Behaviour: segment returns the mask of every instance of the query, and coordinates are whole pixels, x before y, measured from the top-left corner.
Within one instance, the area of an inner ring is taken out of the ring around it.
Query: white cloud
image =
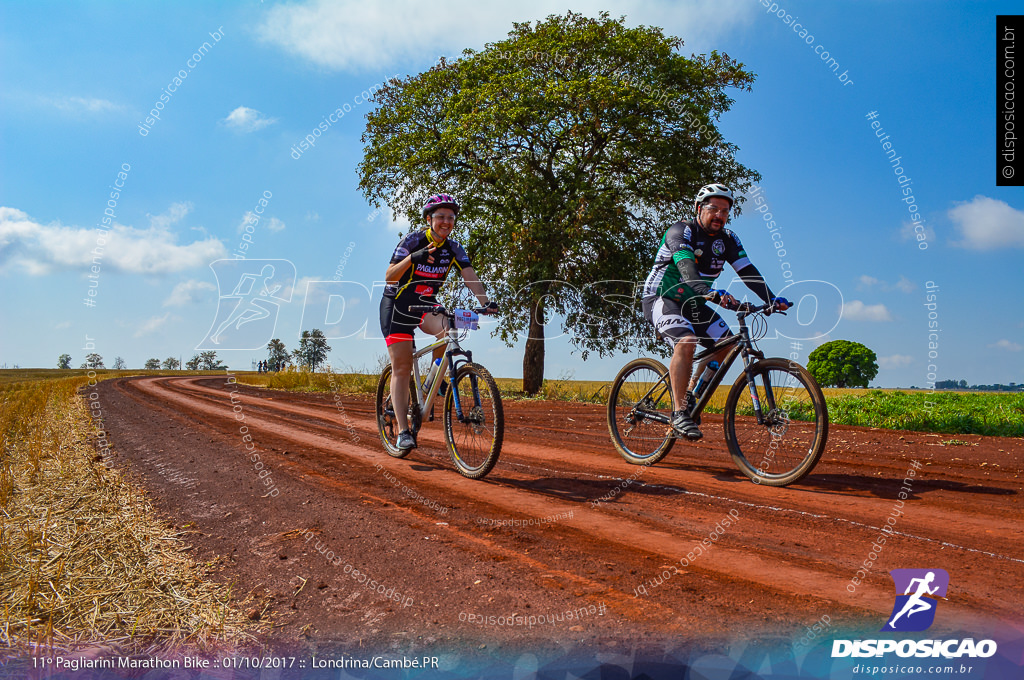
[[[79,113],[83,112],[92,113],[100,113],[110,111],[121,111],[124,107],[104,99],[76,97],[56,97],[47,99],[50,104],[60,110],[71,113]]]
[[[913,292],[918,287],[905,277],[901,275],[895,284],[891,284],[868,275],[861,275],[858,280],[858,289],[870,289],[877,286],[881,291],[888,291],[897,290],[901,292],[908,293]]]
[[[859,277],[860,286],[866,287],[870,287],[880,282],[879,279],[867,275],[863,275]]]
[[[263,115],[260,111],[244,106],[240,106],[234,110],[222,121],[226,126],[243,133],[249,133],[257,131],[278,121],[276,118],[270,118]]]
[[[895,369],[912,364],[914,361],[913,357],[906,355],[894,354],[894,355],[883,357],[878,357],[878,362],[881,369]]]
[[[179,202],[171,205],[166,212],[156,216],[146,214],[150,221],[150,229],[165,230],[183,219],[192,209],[194,205],[190,202]]]
[[[107,270],[131,273],[166,274],[203,266],[225,255],[225,248],[220,241],[212,237],[184,245],[177,244],[177,235],[165,226],[179,208],[172,206],[167,215],[151,218],[157,226],[141,229],[114,223],[109,230],[63,226],[59,223],[44,225],[34,221],[24,212],[10,207],[0,207],[0,270],[18,268],[31,275],[43,275],[55,270],[87,270],[95,263]]]
[[[169,312],[159,317],[153,317],[145,321],[137,330],[134,335],[136,338],[151,334],[160,329],[163,325],[169,321],[171,317],[170,312]]]
[[[441,11],[436,6],[414,0],[392,0],[388,2],[367,2],[359,0],[310,0],[302,3],[276,5],[268,11],[256,32],[262,39],[318,66],[334,70],[360,70],[389,68],[413,59],[434,59],[441,54],[459,54],[464,47],[479,49],[486,43],[506,39],[513,22],[565,13],[565,4],[554,0],[521,0],[515,3],[481,3],[474,0],[450,0]],[[691,0],[683,11],[673,0],[623,0],[611,14],[615,18],[626,14],[628,26],[642,24],[663,26],[667,34],[683,37],[687,41],[683,53],[707,51],[717,44],[719,37],[733,31],[736,25],[755,21],[755,4],[742,0]],[[607,5],[597,0],[578,0],[573,10],[595,18]],[[453,31],[453,17],[457,17],[458,29]]]
[[[246,226],[249,225],[256,229],[259,227],[261,220],[266,219],[250,211],[246,211],[237,227],[237,232],[240,234],[246,231]],[[277,232],[286,228],[286,224],[277,218],[271,217],[262,225],[272,232]]]
[[[911,222],[904,222],[901,227],[900,232],[900,237],[902,241],[911,241],[918,242],[917,233],[924,233],[926,242],[933,244],[936,242],[936,235],[934,229],[929,225],[925,224],[921,226],[922,232],[915,231],[915,225]]]
[[[212,291],[216,290],[216,286],[211,283],[190,279],[190,280],[178,283],[167,298],[163,301],[163,306],[183,306],[200,302],[205,298],[205,291]]]
[[[846,319],[854,321],[865,321],[876,322],[891,321],[892,317],[884,304],[868,305],[858,300],[853,300],[843,304],[842,315]]]
[[[1016,247],[1024,247],[1024,211],[1018,210],[1002,201],[979,195],[970,201],[958,204],[947,213],[964,239],[953,244],[957,246],[974,250],[992,250]]]
[[[1015,352],[1024,349],[1024,346],[1006,339],[1001,339],[995,343],[987,345],[991,348],[1002,349]]]
[[[917,289],[917,285],[910,281],[905,277],[901,275],[894,287],[898,290],[905,293],[910,293]]]

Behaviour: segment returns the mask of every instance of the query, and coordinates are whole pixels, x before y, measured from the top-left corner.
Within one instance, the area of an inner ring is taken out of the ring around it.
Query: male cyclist
[[[422,214],[427,223],[427,229],[411,232],[399,243],[392,256],[385,277],[387,282],[380,307],[381,329],[386,341],[392,366],[391,393],[396,419],[400,432],[396,445],[400,449],[416,448],[416,441],[408,426],[409,391],[408,386],[413,360],[413,333],[417,327],[441,340],[447,331],[447,319],[437,315],[409,312],[409,306],[435,304],[437,290],[444,282],[452,267],[458,267],[465,284],[490,314],[497,310],[496,304],[488,301],[483,285],[478,278],[463,247],[449,236],[453,230],[460,207],[454,198],[446,194],[430,196],[422,208]],[[443,355],[444,347],[434,351],[435,360]]]
[[[691,370],[696,343],[710,347],[718,340],[731,334],[731,330],[715,310],[707,306],[705,299],[729,309],[737,309],[738,301],[725,290],[713,290],[711,286],[728,261],[748,287],[764,301],[774,303],[776,310],[785,311],[791,305],[786,299],[774,296],[758,270],[749,260],[737,236],[725,227],[734,199],[729,187],[716,183],[706,185],[699,190],[694,203],[696,219],[677,222],[666,230],[656,256],[653,269],[645,282],[642,302],[645,317],[674,349],[669,368],[673,402],[672,426],[679,435],[696,441],[703,436],[690,414],[695,402],[692,392],[699,373]],[[701,368],[712,360],[722,361],[729,350],[724,348],[704,361]]]

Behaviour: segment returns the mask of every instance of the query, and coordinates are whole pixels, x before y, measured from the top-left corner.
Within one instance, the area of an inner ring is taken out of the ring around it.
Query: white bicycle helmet
[[[732,191],[725,185],[717,183],[714,183],[703,186],[697,193],[694,204],[695,212],[705,200],[712,197],[719,197],[728,200],[731,208],[734,203],[734,199]]]

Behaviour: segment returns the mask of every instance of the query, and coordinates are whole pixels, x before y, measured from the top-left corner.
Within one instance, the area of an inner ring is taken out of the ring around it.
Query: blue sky
[[[365,112],[361,93],[387,77],[420,72],[437,59],[505,37],[513,21],[540,19],[570,9],[595,16],[602,8],[632,24],[656,25],[685,40],[684,52],[724,51],[758,74],[751,93],[736,92],[734,108],[720,121],[723,135],[740,147],[740,161],[764,175],[761,187],[787,252],[779,258],[761,215],[749,208],[731,224],[774,289],[782,289],[784,262],[795,280],[826,281],[788,290],[818,294],[818,314],[809,295],[798,318],[772,319],[780,333],[862,341],[880,356],[879,386],[925,386],[928,372],[973,383],[1021,382],[1024,375],[1024,306],[1018,301],[1024,245],[1024,189],[995,186],[995,16],[1020,9],[1012,2],[776,2],[814,37],[810,44],[759,0],[714,2],[518,3],[487,8],[473,2],[119,3],[0,3],[0,286],[0,364],[51,367],[65,351],[81,364],[88,337],[110,366],[117,355],[136,368],[149,357],[190,356],[211,331],[218,313],[218,280],[209,263],[233,253],[257,217],[246,256],[294,263],[294,290],[282,289],[275,334],[292,349],[302,328],[306,282],[340,277],[369,287],[381,278],[400,229],[387,214],[375,216],[356,188]],[[609,380],[629,355],[583,361],[563,336],[548,342],[546,376]],[[928,249],[921,251],[895,173],[867,117],[870,111],[889,137],[920,210]],[[469,345],[498,376],[521,376],[522,351],[476,333]],[[384,349],[382,340],[332,340],[334,365],[373,366]],[[296,159],[292,149],[334,110],[347,105],[346,113]],[[798,353],[801,362],[821,340],[802,342],[798,350],[782,339],[763,343],[768,354]],[[936,286],[937,347],[929,348],[926,283]],[[246,368],[263,352],[226,349],[218,353],[234,368]],[[373,336],[377,334],[376,298],[361,301]],[[847,77],[843,83],[819,55],[826,50]],[[110,226],[93,272],[99,227]],[[159,101],[159,120],[145,120]]]

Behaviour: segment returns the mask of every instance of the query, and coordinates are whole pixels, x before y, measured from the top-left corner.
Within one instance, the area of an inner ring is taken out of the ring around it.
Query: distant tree
[[[274,372],[281,370],[290,363],[290,355],[284,343],[279,339],[273,339],[267,344],[268,354],[267,364],[269,370]]]
[[[848,387],[867,387],[870,380],[874,379],[878,372],[877,358],[875,353],[863,344],[845,340],[836,340],[821,345],[809,354],[807,368],[821,386]]]
[[[311,331],[302,331],[299,348],[292,352],[298,365],[309,367],[314,373],[317,366],[326,360],[327,352],[331,350],[322,331],[316,328]]]
[[[163,361],[162,366],[164,369],[171,370],[177,370],[180,368],[181,364],[179,359],[174,357],[169,357]]]
[[[223,370],[227,368],[227,365],[223,364],[220,359],[218,359],[216,351],[205,351],[199,354],[200,360],[200,368],[203,370]]]
[[[113,370],[124,370],[126,367],[126,363],[122,357],[116,356],[113,365]]]
[[[71,361],[72,357],[66,353],[60,355],[58,359],[58,369],[70,369],[71,365]]]
[[[202,361],[202,357],[198,354],[191,357],[185,364],[187,370],[194,371],[199,370],[200,365]]]
[[[91,353],[86,356],[86,360],[81,366],[81,368],[90,369],[104,369],[105,367],[102,356],[97,353]]]
[[[149,370],[155,370],[161,368],[161,363],[159,359],[155,358],[151,358],[146,361],[144,365],[144,369]]]

